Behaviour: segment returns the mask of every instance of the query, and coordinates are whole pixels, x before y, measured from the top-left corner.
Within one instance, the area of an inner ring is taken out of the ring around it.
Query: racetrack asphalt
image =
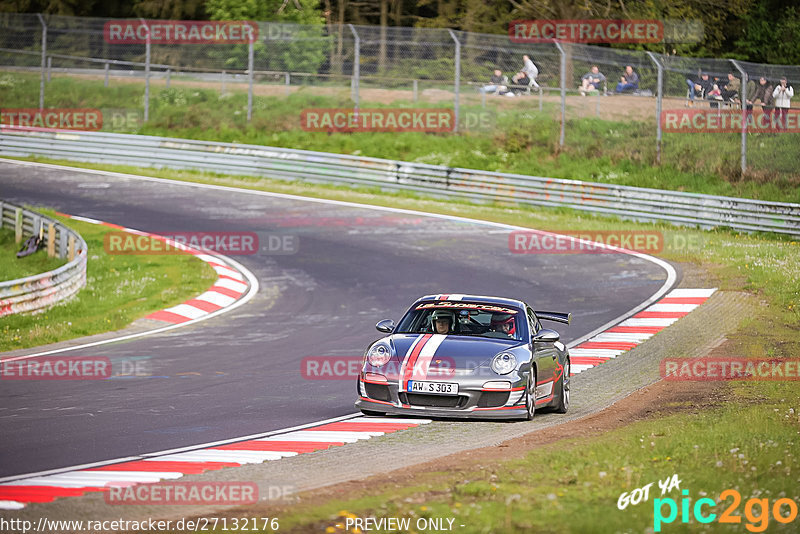
[[[355,386],[353,380],[307,380],[301,373],[301,359],[310,356],[361,356],[368,343],[380,337],[373,325],[382,318],[398,319],[414,298],[431,293],[472,293],[520,298],[538,309],[573,312],[573,325],[556,325],[565,342],[579,338],[648,299],[665,283],[667,272],[654,263],[627,254],[511,254],[508,245],[508,231],[481,224],[339,204],[136,179],[71,170],[0,163],[0,198],[13,203],[47,207],[159,234],[179,232],[258,232],[262,238],[268,235],[294,235],[299,245],[297,253],[232,256],[258,277],[261,290],[248,304],[221,316],[188,327],[146,337],[70,352],[70,356],[103,356],[115,361],[127,358],[146,358],[153,376],[118,380],[66,381],[0,381],[0,477],[124,457],[258,433],[309,423],[354,412]]]

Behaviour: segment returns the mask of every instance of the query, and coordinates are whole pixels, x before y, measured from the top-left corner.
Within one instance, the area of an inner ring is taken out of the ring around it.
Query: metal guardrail
[[[800,236],[800,204],[764,201],[560,179],[483,171],[365,157],[261,146],[98,132],[66,132],[0,127],[0,155],[22,157],[35,155],[52,158],[111,164],[202,170],[221,173],[260,176],[289,180],[358,185],[419,192],[434,195],[569,208],[642,221],[662,221],[703,228],[727,227],[744,231],[762,231]]]
[[[0,317],[23,312],[39,311],[76,294],[86,284],[87,246],[83,238],[77,233],[55,220],[40,214],[0,200],[0,227],[14,227],[18,243],[22,238],[38,235],[46,239],[48,255],[68,258],[68,263],[54,270],[25,278],[8,281],[0,281]]]

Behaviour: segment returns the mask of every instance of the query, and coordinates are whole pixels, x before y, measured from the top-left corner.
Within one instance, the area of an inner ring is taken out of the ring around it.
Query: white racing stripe
[[[434,334],[422,348],[418,356],[413,369],[412,370],[412,380],[426,380],[430,363],[436,352],[441,344],[447,337],[446,335],[438,334]]]
[[[256,463],[260,463],[270,460],[277,460],[283,457],[296,455],[297,453],[278,451],[252,451],[226,450],[204,449],[205,450],[193,451],[150,458],[153,461],[175,461],[198,462],[232,462],[241,464]]]
[[[8,500],[0,500],[0,510],[19,510],[24,508],[25,504],[20,502]]]
[[[365,416],[347,420],[347,423],[382,423],[405,424],[428,424],[433,421],[429,419],[403,418],[381,417],[376,417]]]
[[[718,289],[714,288],[706,289],[682,288],[678,288],[673,290],[668,293],[667,297],[680,298],[708,298]]]
[[[240,280],[244,281],[244,277],[241,274],[234,270],[230,268],[213,265],[212,267],[218,275],[223,275]]]
[[[176,479],[185,476],[179,472],[167,472],[107,471],[76,471],[67,473],[42,477],[36,477],[4,483],[3,486],[20,486],[18,485],[77,487],[100,487],[114,483],[148,483],[157,482],[163,479]]]
[[[678,318],[631,318],[622,322],[617,326],[631,326],[638,327],[645,326],[643,327],[660,326],[665,327],[670,325],[680,319]]]
[[[600,357],[607,358],[613,358],[625,352],[624,350],[608,349],[587,349],[575,348],[569,350],[570,356]]]
[[[647,308],[645,311],[660,312],[684,312],[688,313],[695,309],[699,305],[695,304],[685,304],[663,303],[657,303]]]
[[[162,311],[174,313],[183,317],[186,317],[190,319],[195,319],[207,314],[208,312],[196,307],[192,306],[188,304],[180,304],[166,309]]]
[[[236,301],[236,299],[227,295],[223,295],[223,294],[216,291],[207,291],[193,298],[214,304],[223,307],[227,306]]]
[[[614,332],[613,332],[599,334],[588,341],[593,342],[627,342],[640,343],[652,337],[655,334],[649,333],[630,333],[624,332],[622,333]]]
[[[595,366],[588,364],[571,364],[571,366],[570,370],[571,374],[577,374],[588,369],[590,369]]]
[[[240,292],[244,292],[247,288],[247,284],[228,279],[222,278],[216,281],[213,285]]]

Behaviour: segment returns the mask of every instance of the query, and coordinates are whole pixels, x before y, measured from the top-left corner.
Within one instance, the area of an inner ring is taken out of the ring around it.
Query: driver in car
[[[505,334],[512,338],[515,333],[515,318],[511,315],[494,315],[490,323],[490,330]]]
[[[431,320],[434,333],[439,334],[450,334],[454,321],[454,316],[453,312],[445,310],[435,310],[431,316]]]

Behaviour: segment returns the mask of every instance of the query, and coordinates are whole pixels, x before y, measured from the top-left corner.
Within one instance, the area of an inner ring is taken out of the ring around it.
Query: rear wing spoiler
[[[535,315],[542,320],[547,320],[566,324],[570,324],[571,320],[571,313],[550,312],[546,311],[534,311]]]

